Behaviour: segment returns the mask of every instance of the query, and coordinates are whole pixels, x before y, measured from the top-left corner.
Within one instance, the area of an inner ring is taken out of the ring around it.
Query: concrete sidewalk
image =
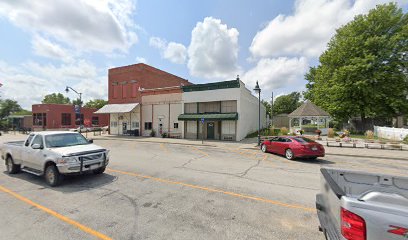
[[[234,142],[211,140],[204,140],[203,144],[201,140],[181,139],[150,137],[140,137],[126,136],[108,135],[94,136],[93,133],[88,133],[87,136],[89,139],[94,139],[98,141],[109,140],[127,141],[140,142],[170,144],[174,144],[196,146],[216,147],[225,148],[232,148],[250,150],[260,150],[257,146],[257,138],[245,139],[239,142]],[[323,143],[322,143],[325,147],[326,155],[342,156],[346,156],[360,158],[392,159],[399,160],[408,160],[408,151],[375,149],[356,148],[338,147],[328,147]],[[0,143],[7,141],[12,141],[23,140],[28,136],[24,134],[4,134],[0,138]],[[87,135],[84,132],[83,136]]]
[[[125,136],[105,135],[100,136],[88,136],[88,138],[92,138],[96,140],[119,140],[124,141],[147,142],[154,143],[177,144],[183,145],[202,146],[218,147],[225,148],[223,147],[242,149],[258,150],[256,138],[245,139],[239,142],[231,142],[212,140],[204,140],[203,144],[201,140],[181,139],[164,138],[152,137],[139,137]],[[395,150],[377,149],[352,148],[342,147],[328,147],[323,144],[325,147],[326,153],[327,155],[344,156],[356,157],[373,158],[383,159],[408,160],[408,151]]]

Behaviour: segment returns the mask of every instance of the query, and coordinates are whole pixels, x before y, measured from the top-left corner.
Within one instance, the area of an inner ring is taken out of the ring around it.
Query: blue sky
[[[173,1],[141,0],[137,1],[125,0],[32,1],[26,0],[2,1],[0,5],[0,83],[4,84],[0,89],[0,97],[15,99],[25,108],[30,109],[31,104],[38,103],[46,94],[64,91],[66,84],[84,93],[85,100],[100,98],[107,99],[107,72],[109,68],[143,62],[187,79],[194,83],[202,83],[234,79],[238,74],[250,90],[258,79],[263,90],[262,98],[269,100],[272,90],[276,96],[294,91],[303,91],[305,84],[304,75],[310,67],[318,64],[318,57],[323,51],[336,29],[351,20],[355,15],[366,13],[378,4],[389,2],[385,0],[340,0],[254,1],[195,1],[183,0]],[[407,11],[408,0],[400,0],[398,5]],[[76,97],[71,93],[66,95],[72,99]]]

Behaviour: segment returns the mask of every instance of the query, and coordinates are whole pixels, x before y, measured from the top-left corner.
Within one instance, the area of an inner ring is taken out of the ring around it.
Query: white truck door
[[[24,143],[24,145],[22,149],[21,155],[21,159],[20,159],[22,167],[26,166],[30,167],[29,164],[28,162],[27,164],[27,160],[28,158],[29,160],[31,151],[30,152],[31,147],[31,143],[33,139],[35,136],[34,134],[30,134]]]
[[[26,148],[26,152],[27,156],[24,160],[25,164],[25,166],[38,170],[43,170],[42,167],[44,156],[44,149],[34,149],[31,147],[35,144],[39,144],[40,146],[44,146],[43,137],[43,136],[39,134],[34,137],[29,147]]]

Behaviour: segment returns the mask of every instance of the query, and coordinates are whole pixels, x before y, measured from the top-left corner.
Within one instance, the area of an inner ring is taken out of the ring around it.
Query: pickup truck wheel
[[[289,160],[293,160],[294,159],[294,155],[292,150],[290,149],[286,149],[285,154],[286,158]]]
[[[104,173],[104,172],[106,168],[107,167],[103,167],[93,170],[93,173],[96,174],[100,174]]]
[[[46,168],[44,176],[45,176],[46,183],[52,187],[57,186],[61,183],[62,179],[62,175],[59,172],[56,166],[54,165],[50,165]]]
[[[20,165],[14,164],[12,159],[9,155],[9,157],[7,157],[6,162],[7,172],[10,174],[15,174],[19,172],[20,170]]]

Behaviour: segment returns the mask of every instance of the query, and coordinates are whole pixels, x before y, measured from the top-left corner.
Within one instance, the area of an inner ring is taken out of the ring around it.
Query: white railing
[[[380,138],[395,140],[400,141],[404,139],[408,134],[408,129],[399,128],[395,128],[385,127],[374,126],[374,134]]]

